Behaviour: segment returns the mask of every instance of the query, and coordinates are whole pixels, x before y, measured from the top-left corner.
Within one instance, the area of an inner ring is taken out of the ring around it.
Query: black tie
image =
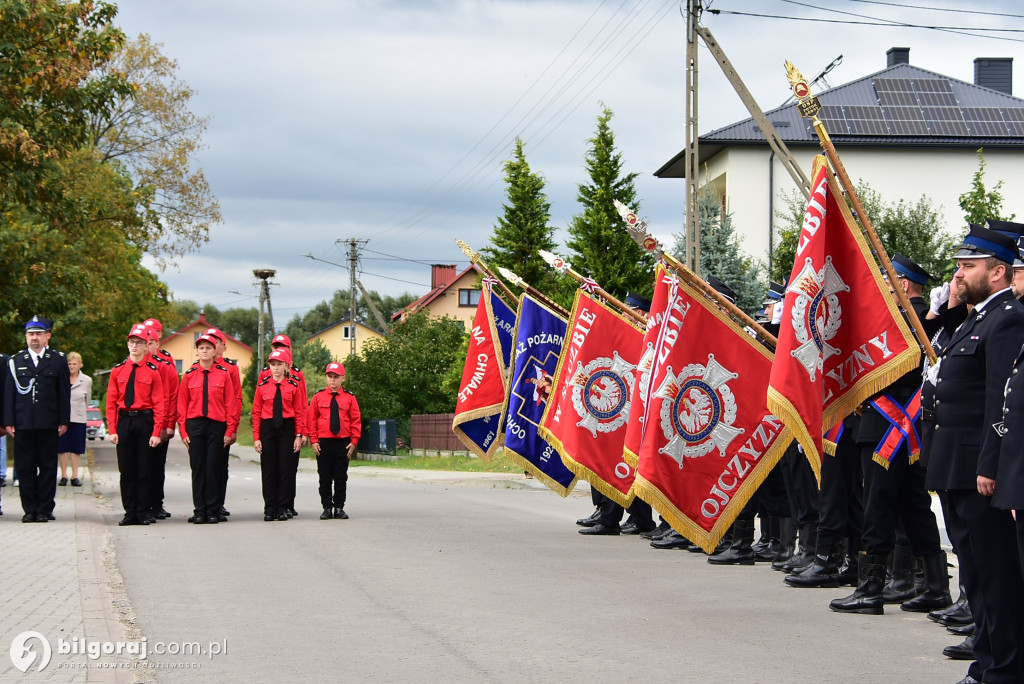
[[[124,395],[124,402],[126,410],[131,410],[135,399],[135,379],[138,366],[133,364],[127,383]]]
[[[275,428],[280,428],[283,423],[283,400],[281,384],[277,383],[276,391],[273,402],[273,412],[272,423]]]
[[[340,417],[340,410],[337,399],[337,393],[332,393],[332,396],[330,410],[330,430],[332,434],[336,434],[340,433],[341,426]]]
[[[202,414],[204,417],[208,417],[209,403],[209,376],[210,370],[203,370],[204,375],[202,401]]]

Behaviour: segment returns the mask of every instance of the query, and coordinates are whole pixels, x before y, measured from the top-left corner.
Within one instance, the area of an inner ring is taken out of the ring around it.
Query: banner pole
[[[569,275],[586,289],[600,296],[610,303],[615,305],[618,310],[629,317],[637,324],[641,326],[647,326],[647,316],[633,309],[610,294],[592,279],[588,279],[577,272],[561,257],[545,250],[538,250],[539,255],[557,272]]]
[[[515,273],[503,267],[498,267],[498,271],[503,277],[514,285],[523,289],[528,294],[563,316],[568,317],[569,312],[544,294],[529,284],[523,279]]]
[[[457,244],[465,255],[470,259],[471,264],[476,266],[486,275],[495,279],[502,293],[506,295],[508,299],[507,303],[515,309],[518,302],[518,298],[513,291],[506,286],[483,261],[478,252],[476,252],[466,243],[460,239],[456,239]]]

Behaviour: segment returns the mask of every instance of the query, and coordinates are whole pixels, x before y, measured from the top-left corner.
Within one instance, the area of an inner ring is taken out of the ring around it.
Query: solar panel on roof
[[[918,101],[916,94],[911,91],[882,91],[878,93],[879,103],[884,106],[907,106],[916,105]]]
[[[1010,135],[1010,130],[1003,120],[1000,109],[992,107],[965,107],[961,109],[967,126],[972,136],[991,137],[1005,137]]]
[[[844,110],[851,134],[856,135],[888,135],[889,131],[884,119],[882,108],[876,105],[865,106],[861,105],[845,105]]]
[[[849,128],[841,106],[829,105],[823,105],[821,110],[818,115],[825,125],[827,131],[831,134],[836,134],[843,135],[849,133]]]
[[[1010,108],[1008,107],[1001,110],[1004,120],[1012,135],[1020,136],[1024,136],[1024,108]]]
[[[952,86],[948,79],[942,78],[925,79],[923,78],[914,78],[913,82],[915,89],[919,92],[946,93],[952,94]]]
[[[955,107],[958,103],[955,97],[952,93],[918,92],[918,99],[923,106],[951,106]]]

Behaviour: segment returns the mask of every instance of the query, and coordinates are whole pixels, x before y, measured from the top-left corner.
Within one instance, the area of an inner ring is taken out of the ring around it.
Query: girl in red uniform
[[[295,474],[294,462],[302,445],[302,436],[305,432],[306,413],[307,407],[305,396],[296,380],[287,376],[286,371],[292,362],[291,352],[283,347],[272,352],[268,360],[271,370],[271,376],[258,383],[253,401],[252,422],[255,449],[261,456],[262,485],[265,504],[264,521],[290,519],[288,492],[294,488],[288,484],[288,477],[294,480]]]
[[[345,378],[345,369],[342,363],[329,363],[325,369],[328,387],[314,395],[310,403],[307,424],[309,438],[317,458],[319,489],[323,511],[320,520],[349,518],[344,509],[346,498],[348,464],[354,453],[361,434],[361,420],[359,407],[355,395],[342,388]]]

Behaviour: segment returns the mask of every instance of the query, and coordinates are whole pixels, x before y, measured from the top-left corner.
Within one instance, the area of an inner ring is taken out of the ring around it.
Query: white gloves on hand
[[[937,316],[939,315],[939,310],[941,306],[949,301],[950,295],[950,284],[948,282],[931,290],[931,301],[930,312]]]

